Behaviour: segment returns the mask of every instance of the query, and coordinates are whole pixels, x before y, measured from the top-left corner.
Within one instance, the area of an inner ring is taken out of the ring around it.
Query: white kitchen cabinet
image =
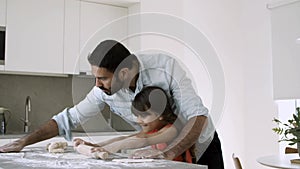
[[[276,1],[268,6],[271,11],[272,39],[272,46],[273,68],[273,79],[274,99],[295,99],[300,97],[300,77],[299,73],[300,53],[300,0],[285,0],[283,1]]]
[[[80,1],[78,0],[65,0],[65,19],[64,26],[65,24],[64,35],[64,73],[67,74],[78,74],[79,72],[79,63],[80,43]]]
[[[5,26],[6,24],[6,0],[0,0],[0,26]]]
[[[127,33],[128,28],[127,26],[128,22],[126,17],[128,13],[128,7],[122,7],[91,2],[82,1],[80,5],[80,52],[79,66],[80,72],[90,72],[91,70],[90,66],[87,60],[88,54],[96,47],[98,43],[106,39],[114,39],[124,41],[127,37]]]
[[[91,69],[87,59],[88,54],[95,48],[98,43],[105,39],[113,39],[120,40],[126,45],[130,40],[126,39],[128,35],[128,20],[127,18],[128,14],[139,12],[139,1],[135,0],[121,0],[117,1],[97,0],[65,0],[65,20],[64,43],[64,73],[73,74],[79,74],[79,72],[90,74]]]
[[[89,0],[25,0],[0,0],[1,3],[6,2],[7,10],[6,28],[7,38],[7,52],[4,70],[9,72],[32,73],[78,74],[80,72],[90,72],[90,67],[87,61],[87,54],[92,51],[98,43],[104,39],[110,38],[120,40],[125,39],[127,34],[127,19],[122,19],[116,24],[112,24],[113,28],[107,26],[104,32],[96,33],[100,28],[110,23],[114,20],[127,15],[129,6],[136,6],[138,0],[125,0],[113,1],[115,4],[109,4],[111,1],[99,0],[87,1]],[[88,40],[93,39],[93,41]]]
[[[7,40],[7,51],[5,65],[5,71],[29,72],[42,73],[63,73],[63,48],[64,14],[64,0],[7,0],[7,26],[6,30]]]
[[[0,0],[0,29],[4,29],[2,28],[6,26],[6,0]],[[4,69],[4,65],[2,65],[3,63],[2,64],[0,60],[0,71],[3,71]]]

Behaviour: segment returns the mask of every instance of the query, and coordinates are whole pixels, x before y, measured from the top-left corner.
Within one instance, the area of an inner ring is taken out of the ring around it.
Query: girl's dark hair
[[[132,67],[132,61],[137,59],[135,55],[131,54],[127,48],[119,42],[114,40],[106,40],[102,42],[101,42],[88,57],[89,64],[100,67],[105,68],[111,72],[113,73],[125,67],[129,68],[130,70]]]
[[[167,95],[164,90],[158,87],[151,86],[145,87],[135,96],[135,97],[132,103],[131,111],[136,115],[140,115],[147,114],[146,111],[150,110],[157,114],[158,115],[163,117],[163,119],[169,123],[174,123],[177,117],[173,112],[170,105]]]

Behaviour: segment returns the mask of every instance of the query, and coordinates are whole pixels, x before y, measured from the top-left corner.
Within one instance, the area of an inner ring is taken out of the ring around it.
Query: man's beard
[[[116,84],[108,89],[103,87],[99,87],[104,93],[110,96],[117,92],[118,91],[123,87],[124,83],[124,82],[117,78],[115,82],[112,84]],[[119,86],[116,86],[117,85]]]
[[[99,87],[104,93],[108,95],[113,95],[111,93],[111,89],[107,89],[103,87]]]

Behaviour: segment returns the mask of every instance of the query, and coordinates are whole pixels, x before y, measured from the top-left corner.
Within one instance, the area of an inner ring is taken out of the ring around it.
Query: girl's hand
[[[81,144],[84,144],[85,141],[79,138],[75,138],[73,141],[73,146],[76,147]]]
[[[83,140],[79,138],[75,138],[73,141],[73,146],[76,147],[81,144],[85,145],[94,146],[95,146],[95,145],[89,142]]]
[[[107,150],[101,147],[93,147],[91,150],[92,153],[97,152],[108,152],[109,153]]]

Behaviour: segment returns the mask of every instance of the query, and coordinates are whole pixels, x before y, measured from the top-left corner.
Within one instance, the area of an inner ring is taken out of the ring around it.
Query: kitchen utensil
[[[7,118],[8,119],[9,119],[11,114],[9,110],[9,109],[2,107],[0,107],[0,134],[5,134],[6,132],[7,127],[7,123],[6,117],[5,119],[5,113],[8,112],[9,114],[9,118]]]

